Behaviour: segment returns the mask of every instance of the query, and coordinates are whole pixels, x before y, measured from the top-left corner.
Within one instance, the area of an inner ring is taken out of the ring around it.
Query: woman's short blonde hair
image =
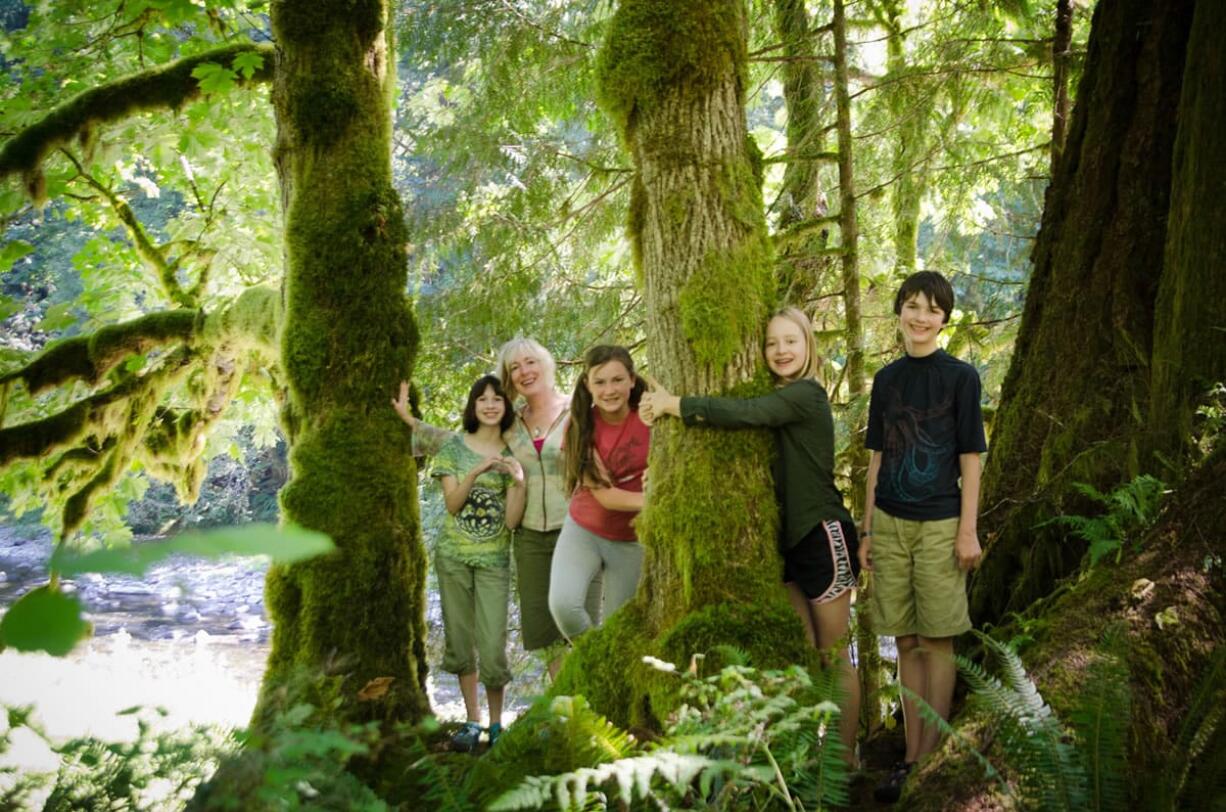
[[[789,306],[776,310],[767,321],[777,318],[783,318],[792,322],[799,327],[805,337],[806,353],[806,363],[796,379],[807,378],[817,378],[822,362],[821,358],[818,353],[814,329],[811,321],[805,313],[796,307]],[[765,337],[764,335],[763,351],[765,354]],[[772,377],[777,377],[772,371]]]
[[[504,343],[498,351],[497,360],[497,374],[509,396],[513,399],[520,395],[512,380],[510,366],[513,359],[521,354],[527,354],[536,358],[542,365],[548,380],[556,389],[556,363],[551,353],[542,345],[534,339],[518,335]]]

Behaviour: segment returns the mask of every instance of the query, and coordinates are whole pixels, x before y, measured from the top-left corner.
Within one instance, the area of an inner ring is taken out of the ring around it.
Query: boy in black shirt
[[[908,354],[877,372],[872,387],[866,445],[871,451],[860,553],[862,566],[875,572],[872,609],[878,632],[896,637],[900,684],[910,692],[902,695],[907,754],[874,793],[879,801],[895,801],[913,764],[938,746],[941,731],[934,725],[923,721],[912,695],[920,697],[947,720],[956,677],[952,638],[970,629],[965,586],[966,572],[977,563],[981,553],[977,530],[981,453],[986,450],[980,407],[980,383],[976,369],[939,349],[937,339],[953,308],[954,294],[949,282],[936,272],[919,272],[906,279],[897,293],[894,306]]]

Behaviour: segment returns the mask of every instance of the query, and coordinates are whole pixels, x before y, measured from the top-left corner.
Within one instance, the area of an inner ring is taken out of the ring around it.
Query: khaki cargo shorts
[[[873,583],[871,593],[871,609],[877,633],[896,637],[914,635],[934,638],[953,637],[971,629],[966,592],[966,573],[957,566],[955,544],[959,518],[923,521],[898,519],[876,507],[873,514],[872,537]]]

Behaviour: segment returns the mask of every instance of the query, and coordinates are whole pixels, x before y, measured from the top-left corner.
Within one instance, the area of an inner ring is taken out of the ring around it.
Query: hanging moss
[[[600,104],[613,118],[619,130],[627,140],[636,111],[655,106],[666,88],[684,82],[698,90],[723,83],[729,74],[735,75],[742,93],[745,83],[747,56],[744,4],[738,0],[683,0],[663,4],[654,0],[622,0],[613,18],[597,61],[597,93]]]

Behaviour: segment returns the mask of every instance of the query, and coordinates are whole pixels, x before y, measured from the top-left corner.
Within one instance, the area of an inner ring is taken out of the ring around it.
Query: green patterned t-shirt
[[[511,475],[488,470],[478,476],[458,514],[446,513],[435,552],[474,567],[497,568],[509,566],[511,534],[505,523],[507,491],[512,481]],[[445,442],[433,459],[431,476],[440,479],[447,474],[462,481],[472,469],[484,460],[484,456],[470,449],[463,441],[463,435],[455,435]],[[504,448],[503,453],[509,456],[511,452]]]

